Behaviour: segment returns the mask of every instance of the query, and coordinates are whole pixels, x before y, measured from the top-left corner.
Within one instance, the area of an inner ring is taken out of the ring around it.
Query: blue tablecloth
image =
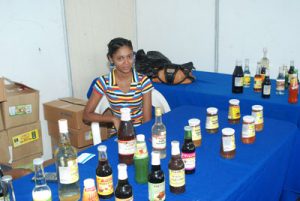
[[[184,105],[192,105],[204,107],[209,107],[213,106],[225,111],[228,110],[229,99],[235,98],[240,100],[241,112],[245,114],[251,114],[251,105],[258,104],[264,106],[264,116],[276,119],[287,121],[296,124],[300,130],[300,103],[294,104],[288,103],[288,93],[287,89],[285,95],[276,95],[276,85],[274,80],[272,80],[271,94],[271,98],[267,99],[262,98],[260,93],[255,93],[253,90],[253,78],[251,79],[251,88],[244,88],[244,92],[241,94],[234,94],[231,92],[232,84],[232,76],[230,75],[218,73],[195,71],[196,80],[194,83],[187,85],[169,85],[154,83],[155,88],[164,95],[170,105],[171,109]],[[296,138],[297,145],[292,151],[293,157],[289,168],[289,172],[284,189],[287,191],[297,193],[300,195],[300,141],[300,131]]]
[[[216,134],[207,134],[204,128],[206,112],[206,108],[202,107],[188,106],[182,106],[174,109],[163,116],[163,121],[167,128],[167,157],[161,161],[162,167],[166,177],[166,196],[168,201],[185,200],[194,201],[199,200],[203,201],[220,200],[239,200],[248,201],[259,200],[278,201],[285,178],[297,128],[293,123],[269,118],[265,118],[265,129],[261,132],[257,133],[255,143],[251,145],[242,144],[240,138],[242,124],[230,125],[227,121],[227,111],[219,111],[219,115],[220,131]],[[202,135],[202,143],[201,147],[197,148],[196,158],[197,168],[195,174],[186,176],[186,193],[179,195],[175,195],[169,192],[168,171],[167,165],[170,159],[170,142],[173,140],[179,140],[182,146],[184,135],[183,127],[187,124],[189,118],[197,118],[201,119]],[[235,128],[236,134],[236,146],[237,144],[236,157],[233,159],[224,159],[220,156],[221,128],[230,127]],[[23,201],[31,200],[31,191],[35,184],[30,180],[33,175],[30,175],[14,181],[14,185],[17,199]],[[98,162],[97,157],[96,147],[93,147],[84,152],[96,153],[95,157],[83,165],[79,164],[80,176],[80,182],[83,186],[83,180],[90,177],[95,179],[95,171]],[[139,185],[134,180],[134,167],[129,165],[128,169],[129,181],[133,187],[134,199],[139,201],[143,200],[147,200],[148,192],[148,188],[147,184]],[[102,143],[108,146],[108,157],[113,169],[114,187],[117,183],[117,143],[114,139],[110,139]],[[135,129],[137,134],[142,133],[146,135],[148,150],[152,151],[150,142],[153,120]],[[58,200],[57,189],[57,185],[53,183],[48,183],[52,190],[53,200]],[[52,165],[46,168],[47,171],[54,171],[56,166]]]

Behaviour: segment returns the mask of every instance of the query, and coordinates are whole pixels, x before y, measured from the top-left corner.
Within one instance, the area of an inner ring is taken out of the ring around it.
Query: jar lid
[[[237,99],[230,99],[229,102],[231,105],[239,105],[240,101]]]
[[[145,135],[143,134],[138,134],[136,137],[137,141],[143,142],[144,140],[145,142]]]
[[[200,124],[200,119],[194,118],[190,119],[189,118],[188,122],[190,126],[196,126]]]
[[[252,110],[257,110],[262,111],[263,110],[263,106],[259,105],[253,105],[252,108]]]
[[[250,123],[254,123],[254,119],[255,120],[253,116],[247,115],[243,117],[243,122]]]
[[[233,135],[235,132],[235,130],[231,128],[223,128],[222,130],[222,134],[228,136]]]
[[[217,114],[218,110],[218,109],[214,107],[211,107],[207,108],[207,113],[213,114]]]
[[[90,178],[88,178],[84,180],[84,187],[88,189],[89,188],[95,187],[95,183],[94,179]]]

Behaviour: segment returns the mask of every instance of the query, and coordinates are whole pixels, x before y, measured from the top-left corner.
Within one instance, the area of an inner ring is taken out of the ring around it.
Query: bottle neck
[[[60,144],[70,144],[69,135],[68,133],[60,133]]]
[[[151,165],[151,170],[154,171],[161,170],[161,166],[159,165]]]
[[[38,186],[46,185],[46,181],[44,173],[44,170],[42,165],[35,165],[35,185]]]
[[[184,141],[187,142],[192,141],[192,135],[191,131],[185,131]]]
[[[155,123],[158,124],[162,124],[162,117],[163,116],[159,115],[155,117]]]
[[[99,151],[98,158],[99,162],[106,162],[107,160],[107,155],[106,151]]]

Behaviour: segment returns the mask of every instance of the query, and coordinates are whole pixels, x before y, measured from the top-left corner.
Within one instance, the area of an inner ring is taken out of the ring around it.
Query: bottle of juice
[[[135,137],[137,138],[136,148],[134,156],[135,175],[135,179],[137,183],[147,183],[148,179],[148,168],[149,160],[147,148],[145,140],[145,136],[143,134],[139,134]]]

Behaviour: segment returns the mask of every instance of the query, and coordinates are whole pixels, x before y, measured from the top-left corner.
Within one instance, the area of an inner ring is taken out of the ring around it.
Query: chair
[[[163,95],[158,91],[155,89],[153,89],[152,92],[152,106],[161,108],[163,114],[168,112],[171,111],[170,107],[167,101]],[[93,138],[93,144],[96,145],[100,143],[101,143],[101,131],[99,126],[99,122],[93,122],[91,123],[91,127]],[[104,95],[101,100],[98,104],[95,110],[95,113],[99,114],[103,114],[103,113],[106,109],[110,107],[109,104],[109,103],[105,95]]]

